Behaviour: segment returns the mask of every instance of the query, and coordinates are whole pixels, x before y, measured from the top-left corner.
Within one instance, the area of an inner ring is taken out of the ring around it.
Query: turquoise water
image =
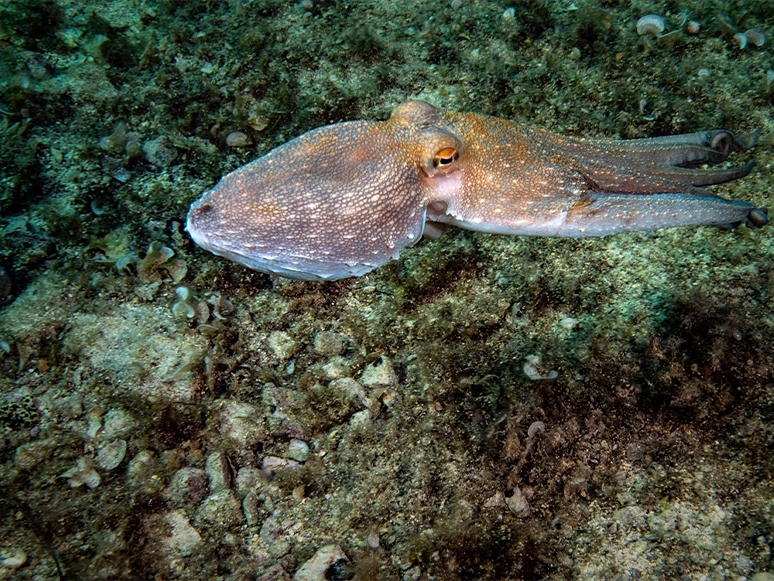
[[[32,0],[0,6],[0,404],[1,579],[572,579],[768,579],[772,564],[772,256],[772,229],[685,228],[580,240],[496,236],[451,228],[437,241],[423,241],[366,276],[332,283],[294,282],[251,271],[198,249],[183,229],[189,205],[227,173],[312,128],[349,119],[383,120],[402,102],[417,97],[445,110],[493,115],[570,136],[640,138],[719,128],[763,133],[754,151],[734,153],[734,164],[756,158],[753,174],[712,191],[765,208],[771,206],[773,46],[753,31],[774,37],[774,9],[770,2],[358,2],[116,2],[101,4]],[[662,33],[638,35],[637,21],[649,13],[663,18]]]

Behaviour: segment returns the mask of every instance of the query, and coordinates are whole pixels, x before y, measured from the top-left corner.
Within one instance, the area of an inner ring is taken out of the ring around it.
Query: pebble
[[[181,556],[190,556],[203,541],[199,533],[190,523],[183,510],[176,510],[167,514],[165,518],[166,522],[171,530],[171,535],[164,539],[165,545]]]
[[[244,497],[261,487],[266,481],[264,473],[260,469],[250,466],[239,468],[236,478],[236,490],[239,495]]]
[[[323,581],[330,580],[331,576],[327,571],[342,560],[344,565],[349,563],[348,558],[338,545],[327,545],[320,548],[311,559],[302,564],[293,576],[294,581]]]
[[[257,495],[253,492],[249,492],[244,498],[242,504],[242,508],[245,518],[247,526],[257,526],[260,522],[261,513],[260,508],[260,502]]]
[[[197,504],[207,496],[208,492],[208,481],[206,473],[201,469],[190,467],[185,467],[175,471],[165,495],[174,502],[181,505],[190,504]]]
[[[527,434],[528,438],[532,438],[540,432],[545,432],[545,423],[541,421],[535,421],[528,427]]]
[[[338,379],[348,376],[350,367],[347,361],[342,357],[334,357],[322,366],[322,368],[328,379]]]
[[[76,466],[62,474],[62,477],[68,478],[68,482],[71,488],[77,488],[84,485],[91,489],[96,488],[101,483],[101,479],[99,475],[93,467],[91,458],[86,457],[82,457],[77,460]]]
[[[127,477],[128,481],[131,486],[142,487],[151,492],[157,491],[162,486],[162,480],[157,473],[158,465],[157,460],[152,452],[148,450],[142,450],[130,460],[127,469]]]
[[[197,520],[208,524],[229,527],[238,525],[244,523],[244,515],[242,511],[242,505],[231,490],[221,490],[212,494],[202,501],[197,510],[196,517]]]
[[[363,407],[370,407],[371,401],[368,397],[363,386],[351,378],[347,377],[346,378],[338,379],[330,382],[329,387],[332,391],[336,391],[345,395],[347,399],[359,402]]]
[[[296,468],[300,465],[297,461],[273,456],[266,456],[262,462],[262,471],[266,476],[271,477],[279,471],[291,468]]]
[[[118,467],[123,460],[125,456],[127,448],[127,444],[125,440],[116,440],[104,446],[99,451],[97,457],[97,467],[105,471],[110,471]]]
[[[371,422],[373,415],[369,410],[363,410],[352,415],[350,419],[350,425],[354,428],[364,428],[369,426]]]
[[[346,350],[349,340],[346,336],[330,331],[321,331],[316,334],[314,338],[314,348],[317,353],[326,357],[332,357],[342,355]]]
[[[230,147],[242,147],[246,146],[250,144],[250,140],[248,136],[244,133],[240,131],[235,131],[230,133],[226,137],[226,145]]]
[[[386,356],[381,356],[365,367],[361,376],[360,383],[364,386],[369,388],[380,387],[396,387],[399,383],[391,361]]]
[[[258,444],[265,436],[264,426],[260,422],[261,414],[257,408],[253,405],[229,399],[221,402],[221,413],[220,430],[222,435],[230,439],[240,448],[244,449]]]
[[[306,462],[309,452],[309,447],[307,443],[298,439],[292,439],[289,444],[287,456],[290,458],[299,462]]]
[[[103,424],[103,437],[107,439],[114,439],[120,436],[125,435],[131,431],[135,426],[135,422],[131,415],[120,409],[115,409],[107,412],[104,417]]]
[[[160,136],[155,139],[147,142],[143,145],[142,150],[145,155],[145,159],[152,164],[159,167],[166,167],[171,165],[177,157],[177,151],[166,136]]]
[[[28,557],[25,551],[20,548],[5,548],[0,551],[0,566],[7,568],[15,569],[20,567],[26,563]]]
[[[276,357],[282,361],[289,359],[295,352],[297,347],[296,342],[288,333],[281,331],[273,331],[269,336],[267,341],[270,348],[274,353]]]
[[[505,497],[505,502],[511,512],[519,518],[525,518],[530,515],[531,511],[528,501],[520,489],[521,488],[515,487],[512,496],[508,497]]]
[[[211,491],[217,491],[232,488],[233,480],[230,468],[226,456],[220,452],[213,452],[207,458],[205,465],[205,471],[209,479],[209,487]]]

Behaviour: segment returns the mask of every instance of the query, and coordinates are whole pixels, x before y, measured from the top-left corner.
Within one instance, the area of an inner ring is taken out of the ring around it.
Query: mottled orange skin
[[[485,232],[550,236],[598,236],[617,232],[702,224],[733,225],[744,221],[758,226],[766,222],[765,213],[748,203],[724,200],[699,187],[743,177],[753,166],[715,170],[690,169],[698,164],[724,161],[734,145],[747,147],[730,133],[723,130],[671,137],[628,141],[590,141],[556,135],[500,119],[472,114],[445,113],[419,100],[400,105],[387,122],[354,121],[323,127],[309,132],[227,175],[190,208],[187,228],[198,245],[260,271],[301,279],[334,279],[360,275],[398,256],[401,250],[429,234],[439,235],[448,224]]]

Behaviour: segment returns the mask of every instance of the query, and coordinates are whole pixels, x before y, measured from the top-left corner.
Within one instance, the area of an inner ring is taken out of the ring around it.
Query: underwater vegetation
[[[183,231],[188,207],[225,174],[316,127],[353,119],[384,121],[398,104],[418,98],[444,110],[497,116],[565,136],[634,139],[726,127],[743,134],[762,129],[752,174],[712,191],[763,208],[772,208],[772,36],[774,17],[770,2],[638,2],[406,1],[258,0],[83,3],[66,0],[9,0],[0,11],[0,579],[456,580],[463,579],[770,579],[774,571],[773,441],[774,435],[774,251],[771,230],[688,228],[578,240],[507,237],[451,229],[438,241],[405,249],[399,258],[360,278],[321,283],[274,278],[203,253]]]

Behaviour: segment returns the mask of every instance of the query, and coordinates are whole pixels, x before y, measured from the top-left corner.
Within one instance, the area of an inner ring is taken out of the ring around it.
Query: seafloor
[[[247,270],[197,249],[182,229],[188,206],[228,171],[315,126],[350,119],[382,119],[407,98],[421,98],[443,108],[497,115],[570,135],[644,137],[722,127],[745,132],[762,127],[755,173],[716,192],[772,208],[774,82],[771,42],[741,48],[737,34],[754,28],[774,37],[772,1],[445,0],[157,1],[5,0],[0,8],[0,428],[0,579],[425,580],[774,580],[774,230],[691,228],[581,240],[506,237],[451,230],[436,242],[423,242],[367,276],[334,283],[296,283]],[[648,12],[665,17],[663,36],[638,36],[634,23]]]

